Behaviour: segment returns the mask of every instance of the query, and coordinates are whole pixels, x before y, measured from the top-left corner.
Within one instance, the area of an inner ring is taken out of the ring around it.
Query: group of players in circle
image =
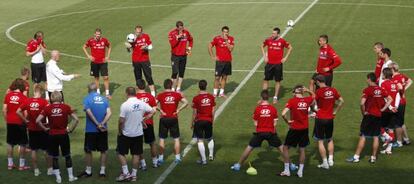
[[[75,178],[73,172],[69,138],[68,134],[75,129],[79,121],[74,110],[63,101],[63,81],[68,81],[79,76],[78,74],[66,75],[57,65],[59,58],[59,52],[55,50],[51,52],[51,59],[46,66],[43,57],[47,49],[43,39],[43,32],[36,32],[33,39],[27,43],[26,55],[31,57],[31,70],[34,87],[34,96],[28,99],[30,88],[28,82],[30,71],[26,67],[22,71],[22,77],[14,80],[4,99],[3,112],[7,125],[7,140],[8,170],[14,169],[13,154],[13,147],[19,144],[19,170],[26,170],[30,169],[25,162],[26,149],[30,149],[32,154],[32,165],[35,177],[40,175],[37,160],[37,151],[45,150],[48,168],[47,175],[56,175],[56,182],[62,182],[57,158],[61,155],[65,158],[69,181],[74,181],[81,177],[92,177],[92,152],[97,151],[101,153],[99,177],[106,177],[106,164],[108,145],[107,125],[112,114],[109,105],[110,94],[109,89],[108,64],[111,51],[110,42],[102,36],[102,29],[96,29],[94,36],[83,45],[84,52],[91,62],[90,74],[96,80],[88,86],[88,94],[84,99],[83,104],[86,115],[86,122],[84,146],[86,169]],[[278,116],[277,110],[273,104],[277,104],[279,91],[283,77],[283,64],[287,61],[292,49],[291,44],[280,37],[280,28],[274,28],[270,37],[265,40],[261,46],[263,57],[266,63],[261,98],[253,114],[253,120],[256,130],[248,145],[237,163],[231,166],[232,170],[239,171],[251,152],[266,139],[271,147],[277,147],[282,154],[284,162],[284,169],[279,175],[290,176],[292,170],[297,170],[298,177],[303,177],[305,149],[309,142],[309,117],[315,117],[315,127],[312,135],[317,141],[322,163],[317,167],[327,169],[334,166],[333,120],[345,101],[332,85],[334,69],[341,65],[342,61],[328,42],[328,35],[321,35],[318,40],[320,48],[316,71],[310,81],[309,89],[299,84],[292,89],[293,98],[289,99],[281,115],[290,128],[283,145],[276,132]],[[143,32],[142,26],[136,26],[133,38],[128,37],[125,44],[132,57],[136,86],[124,89],[127,99],[121,106],[118,124],[117,153],[122,169],[116,181],[137,181],[137,169],[147,170],[147,165],[143,155],[143,142],[150,146],[153,167],[159,167],[164,161],[165,139],[171,136],[174,140],[175,163],[181,163],[180,133],[178,119],[178,115],[189,103],[181,90],[187,59],[193,47],[193,38],[182,22],[177,20],[176,28],[169,32],[168,36],[171,47],[171,56],[172,72],[171,79],[164,80],[164,91],[156,94],[148,52],[153,48],[149,35]],[[378,56],[376,71],[367,75],[368,87],[364,89],[361,101],[361,112],[363,116],[360,132],[360,138],[355,155],[348,159],[349,162],[359,162],[359,156],[364,146],[366,138],[373,138],[373,151],[369,161],[375,164],[380,136],[383,140],[385,148],[381,153],[390,154],[393,147],[400,147],[404,144],[409,144],[408,134],[404,122],[405,100],[405,90],[412,84],[412,80],[399,72],[399,66],[390,59],[391,51],[381,43],[375,43],[374,48]],[[214,160],[213,126],[216,97],[225,97],[224,87],[231,72],[232,51],[234,47],[234,38],[229,35],[229,28],[225,26],[221,28],[222,34],[215,37],[208,47],[210,56],[216,63],[213,95],[207,92],[207,81],[199,80],[199,92],[192,100],[193,113],[191,126],[200,154],[199,164],[206,165],[208,160]],[[152,117],[157,111],[160,113],[158,150],[156,143]],[[290,161],[289,152],[290,147],[299,147],[299,167]],[[271,102],[268,88],[270,80],[275,80],[275,93]],[[99,82],[100,75],[104,78],[105,97],[100,95]],[[132,171],[129,171],[126,156],[130,152],[132,156]],[[204,142],[207,141],[208,159]],[[74,121],[73,126],[68,126],[70,120]],[[146,92],[147,85],[151,92]],[[214,56],[213,47],[217,50]]]

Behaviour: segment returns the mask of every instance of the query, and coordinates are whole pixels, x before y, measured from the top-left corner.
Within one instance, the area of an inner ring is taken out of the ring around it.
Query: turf
[[[280,26],[284,31],[287,20],[296,18],[312,1],[308,0],[288,1],[276,1],[289,3],[269,3],[265,1],[256,1],[250,4],[248,0],[226,1],[187,1],[183,0],[175,1],[139,1],[79,0],[54,2],[50,0],[32,1],[0,1],[0,29],[4,31],[14,24],[36,18],[61,14],[69,15],[51,17],[22,25],[12,30],[11,34],[16,40],[26,43],[37,29],[44,31],[48,47],[71,55],[84,56],[80,46],[93,34],[94,27],[102,27],[103,35],[111,41],[113,49],[111,60],[130,62],[130,57],[125,51],[123,43],[127,34],[133,31],[134,25],[141,24],[153,40],[154,49],[151,53],[152,64],[169,66],[170,57],[167,36],[168,31],[173,28],[176,20],[183,20],[195,39],[193,54],[189,59],[188,67],[213,68],[215,64],[208,58],[207,45],[215,35],[220,33],[221,26],[229,25],[231,34],[236,38],[236,46],[233,53],[234,59],[233,69],[250,70],[262,56],[259,46],[274,26]],[[216,142],[216,160],[202,168],[194,162],[198,159],[198,152],[194,147],[181,164],[174,169],[164,183],[268,183],[273,182],[294,183],[298,182],[323,183],[387,183],[394,179],[402,183],[410,183],[414,178],[411,174],[414,170],[412,153],[414,148],[409,146],[394,151],[392,157],[380,156],[375,166],[367,163],[368,148],[364,153],[363,161],[358,164],[349,164],[344,161],[346,157],[351,156],[355,148],[361,118],[358,105],[361,91],[365,86],[365,73],[335,73],[334,85],[341,93],[345,100],[345,106],[335,119],[336,165],[330,170],[320,170],[316,168],[319,158],[315,145],[311,144],[307,150],[307,156],[304,179],[277,177],[283,166],[280,154],[273,150],[268,149],[266,143],[254,152],[249,159],[258,170],[259,175],[255,177],[248,176],[243,172],[236,173],[229,170],[230,165],[236,162],[249,140],[254,129],[250,116],[258,99],[263,74],[259,70],[247,83],[229,104],[215,123],[214,135]],[[410,61],[414,57],[412,41],[414,37],[412,33],[412,22],[414,3],[408,0],[350,1],[336,1],[320,0],[285,37],[294,47],[291,57],[285,67],[285,71],[312,71],[315,67],[318,51],[316,40],[320,34],[328,34],[332,45],[343,59],[343,63],[338,70],[344,71],[357,70],[373,70],[375,63],[375,56],[372,50],[372,44],[377,41],[381,41],[393,51],[392,58],[404,68],[414,68]],[[120,104],[125,100],[124,91],[125,87],[135,85],[131,64],[110,63],[110,70],[112,98],[111,103],[114,114],[110,123],[110,149],[108,163],[108,178],[102,181],[96,177],[79,181],[79,183],[113,183],[115,176],[119,174],[120,167],[114,150],[116,145],[116,127]],[[3,33],[0,37],[0,70],[3,77],[0,83],[0,89],[6,89],[10,82],[17,77],[22,66],[29,66],[29,59],[24,56],[24,46],[11,42]],[[85,59],[62,56],[60,65],[68,73],[82,73],[82,78],[65,83],[65,98],[68,104],[81,111],[81,100],[86,94],[86,84],[93,80],[88,76],[90,63]],[[2,119],[0,130],[0,183],[53,183],[54,179],[44,175],[34,178],[31,172],[6,171],[5,123]],[[75,173],[81,172],[84,167],[83,154],[83,132],[85,117],[84,113],[79,113],[81,124],[71,137]],[[197,93],[197,80],[205,79],[212,83],[213,71],[187,70],[184,85],[185,95],[189,100]],[[285,73],[281,101],[276,106],[280,111],[290,96],[290,88],[299,83],[307,84],[311,74]],[[171,149],[173,145],[167,144],[167,164],[157,169],[150,168],[147,172],[139,172],[139,180],[143,183],[153,183],[172,161]],[[191,110],[187,108],[180,116],[183,147],[190,141],[191,133],[189,126]],[[162,81],[170,76],[170,68],[152,67],[157,88],[161,88]],[[234,72],[230,79],[227,91],[231,93],[246,75],[246,72]],[[409,129],[413,120],[411,100],[414,94],[409,91],[406,119]],[[280,120],[277,129],[282,141],[287,133],[287,125]],[[98,172],[97,156],[95,156],[94,171]],[[297,155],[292,149],[292,156],[296,161]],[[409,76],[413,76],[413,71],[405,71]],[[62,173],[66,182],[66,172]],[[220,98],[218,106],[224,101]],[[45,166],[41,166],[43,174]],[[5,94],[0,94],[2,100]]]

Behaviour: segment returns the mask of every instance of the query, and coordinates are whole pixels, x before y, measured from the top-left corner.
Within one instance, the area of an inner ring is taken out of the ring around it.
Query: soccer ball
[[[136,37],[135,34],[131,34],[133,33],[127,35],[127,40],[129,43],[133,43],[134,42]]]
[[[288,20],[287,25],[289,27],[293,27],[295,24],[296,23],[292,20]]]

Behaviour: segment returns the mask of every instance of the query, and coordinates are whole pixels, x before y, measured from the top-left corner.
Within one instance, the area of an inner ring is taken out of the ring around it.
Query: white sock
[[[156,92],[154,91],[149,92],[151,93],[151,95],[155,97],[156,96]]]
[[[176,154],[175,157],[177,159],[181,159],[181,155],[180,154]]]
[[[402,141],[397,141],[398,146],[399,145],[402,145]]]
[[[61,178],[60,174],[60,170],[58,169],[54,169],[56,170],[53,170],[54,175],[55,173],[56,178]]]
[[[299,168],[298,173],[303,173],[304,165],[305,164],[299,164]]]
[[[162,154],[158,156],[158,159],[162,161],[164,160],[164,155]]]
[[[136,176],[137,174],[137,169],[132,169],[131,176]]]
[[[100,89],[98,87],[97,92],[99,95],[100,93]]]
[[[176,91],[180,91],[182,89],[178,87],[177,86]]]
[[[69,178],[73,178],[74,177],[73,174],[73,168],[71,167],[69,168],[67,168],[68,176]]]
[[[106,167],[105,166],[101,166],[100,173],[101,174],[105,174],[105,171]]]
[[[155,164],[157,164],[158,159],[156,158],[158,157],[153,157],[152,159],[152,163]]]
[[[321,164],[326,165],[328,164],[328,161],[325,157],[322,161],[324,162]]]
[[[214,140],[213,139],[208,142],[209,155],[211,158],[214,154]]]
[[[86,166],[86,170],[84,171],[88,174],[91,174],[92,172],[92,167],[90,166]]]
[[[220,94],[224,94],[224,89],[220,89]]]
[[[371,159],[375,160],[376,158],[376,156],[371,156]]]
[[[329,155],[328,158],[329,161],[333,161],[333,155]]]
[[[25,159],[24,158],[20,158],[19,161],[19,165],[20,167],[24,167],[25,165]]]
[[[172,91],[176,91],[176,89],[174,88],[172,88]]]
[[[109,90],[105,90],[105,94],[108,95],[110,95]]]
[[[128,168],[128,166],[127,165],[123,165],[122,168],[122,172],[125,176],[126,175],[129,173]]]
[[[284,163],[284,172],[289,173],[290,173],[290,163]]]
[[[387,146],[386,151],[391,152],[392,150],[392,143],[389,143]]]
[[[12,166],[14,163],[13,162],[13,158],[12,157],[8,157],[8,166]]]
[[[205,147],[203,142],[198,142],[198,147],[199,151],[202,161],[206,161]]]
[[[141,159],[143,160],[140,160],[141,166],[142,167],[146,167],[146,163],[145,159]]]
[[[403,140],[405,141],[409,141],[409,138],[408,137],[404,137]]]
[[[47,90],[45,93],[45,99],[49,99],[49,92]]]
[[[53,168],[51,167],[49,167],[47,171],[48,175],[50,173],[53,173]]]
[[[217,95],[218,90],[219,89],[215,88],[213,90],[213,95]]]
[[[355,154],[353,157],[355,159],[359,159],[360,157],[360,156]]]

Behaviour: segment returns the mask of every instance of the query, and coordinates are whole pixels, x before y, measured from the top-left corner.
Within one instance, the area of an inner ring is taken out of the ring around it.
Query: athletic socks
[[[159,155],[158,158],[161,162],[162,161],[164,160],[164,155]]]
[[[205,147],[203,142],[198,142],[198,148],[200,153],[201,159],[202,161],[206,161]]]
[[[137,174],[137,169],[132,169],[131,176],[136,176]]]
[[[105,90],[105,93],[107,96],[110,95],[109,90]]]
[[[220,89],[220,95],[224,95],[224,89]]]
[[[304,165],[305,164],[299,164],[299,168],[298,173],[303,173]]]
[[[20,158],[19,161],[19,165],[20,167],[24,167],[25,165],[25,159],[24,158]]]
[[[152,160],[153,165],[157,165],[158,161],[157,157],[153,157]]]
[[[155,97],[156,96],[156,92],[154,91],[149,92],[151,93],[151,95]]]
[[[13,158],[9,157],[8,158],[8,166],[13,166],[14,165],[13,160]]]
[[[145,159],[141,159],[143,160],[140,160],[141,167],[146,167],[146,163]]]
[[[122,172],[124,175],[128,175],[129,172],[128,167],[127,165],[123,165],[122,168]]]
[[[324,165],[328,165],[328,159],[324,158],[323,160],[322,158],[322,164]]]
[[[85,172],[89,175],[92,174],[92,167],[90,166],[86,166]]]
[[[175,159],[180,160],[181,160],[181,155],[180,154],[176,154],[175,157]]]
[[[360,156],[355,154],[353,157],[355,160],[359,160]]]
[[[101,166],[100,173],[101,174],[105,174],[105,171],[106,167],[105,166]]]
[[[73,169],[74,168],[71,167],[67,168],[67,170],[69,179],[70,178],[74,178],[73,173]]]
[[[100,93],[100,89],[98,87],[97,92],[99,95]]]
[[[214,156],[214,140],[213,139],[208,142],[209,156],[212,157]]]
[[[290,163],[284,163],[284,172],[286,173],[290,173]]]
[[[45,93],[45,99],[48,100],[49,98],[49,92],[47,90]],[[46,119],[47,119],[47,118],[46,117]]]
[[[213,90],[213,95],[217,95],[218,91],[217,87],[216,89],[215,87]]]

